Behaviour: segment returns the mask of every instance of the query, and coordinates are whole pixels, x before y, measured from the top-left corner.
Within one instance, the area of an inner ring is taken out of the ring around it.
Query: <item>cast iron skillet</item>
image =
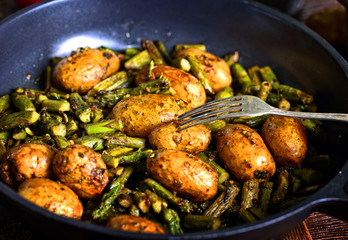
[[[64,55],[81,46],[97,47],[103,45],[120,51],[129,46],[139,46],[140,39],[162,40],[170,50],[177,43],[205,43],[208,50],[220,56],[238,50],[241,56],[241,64],[247,67],[254,65],[269,65],[283,83],[292,85],[313,94],[321,112],[348,112],[348,82],[347,78],[348,66],[342,57],[324,40],[307,28],[289,17],[257,3],[239,0],[223,0],[219,1],[203,0],[196,1],[180,0],[143,1],[129,0],[125,1],[119,0],[59,0],[45,2],[19,12],[4,20],[0,25],[0,94],[4,94],[19,86],[35,88],[39,88],[34,79],[39,76],[51,57],[58,55]],[[285,233],[302,221],[315,208],[336,210],[344,215],[343,207],[348,205],[347,185],[348,173],[348,165],[346,161],[348,154],[348,124],[336,123],[326,123],[329,141],[328,145],[334,161],[332,169],[328,169],[332,178],[323,188],[301,203],[282,212],[252,224],[248,224],[212,232],[202,232],[179,235],[148,235],[118,231],[57,216],[34,205],[21,198],[10,188],[0,182],[0,191],[3,201],[9,203],[15,213],[19,209],[22,218],[29,219],[28,223],[42,232],[48,232],[52,237],[59,236],[77,237],[87,239],[96,237],[126,239],[268,239],[275,238]],[[26,78],[28,73],[32,74],[31,79]]]

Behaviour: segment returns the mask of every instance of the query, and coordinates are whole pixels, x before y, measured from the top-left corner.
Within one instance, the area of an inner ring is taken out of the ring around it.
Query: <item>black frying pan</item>
[[[347,77],[348,69],[347,62],[324,40],[300,23],[285,15],[254,2],[238,0],[222,0],[218,1],[204,0],[195,1],[181,0],[153,0],[143,1],[129,0],[125,1],[117,0],[59,0],[45,2],[19,12],[4,20],[0,25],[0,94],[4,94],[19,86],[35,88],[39,88],[34,79],[39,76],[51,57],[58,55],[65,55],[81,46],[96,47],[102,45],[118,50],[131,46],[139,46],[140,39],[162,40],[170,50],[177,43],[205,43],[209,51],[221,56],[236,50],[241,54],[241,64],[247,67],[254,65],[269,65],[283,83],[292,85],[313,94],[321,112],[348,112],[348,82]],[[324,187],[310,197],[299,204],[284,211],[252,224],[248,224],[213,232],[202,232],[179,235],[148,235],[118,231],[57,216],[34,205],[21,198],[11,189],[0,182],[0,192],[3,200],[11,205],[14,212],[20,211],[22,217],[29,219],[28,224],[35,226],[42,232],[47,232],[52,236],[67,236],[87,239],[97,237],[120,239],[246,239],[275,238],[285,233],[302,221],[314,208],[332,213],[342,213],[343,217],[348,205],[348,166],[346,162],[348,155],[348,123],[327,122],[326,125],[329,141],[327,145],[334,160],[333,167],[328,170],[332,177]],[[30,81],[26,77],[28,73],[32,74]]]

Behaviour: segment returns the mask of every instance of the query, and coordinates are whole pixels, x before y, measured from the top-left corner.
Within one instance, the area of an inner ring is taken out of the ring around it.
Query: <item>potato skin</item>
[[[192,201],[197,202],[205,201],[214,197],[217,192],[218,178],[218,174],[211,166],[195,156],[182,151],[172,150],[157,150],[147,158],[147,170],[151,173],[152,177],[161,183],[167,188]]]
[[[170,80],[170,87],[174,89],[175,91],[174,97],[181,99],[187,103],[187,108],[190,109],[203,105],[206,101],[206,95],[205,90],[203,86],[196,77],[179,69],[170,66],[160,65],[156,65],[152,70],[152,74],[150,78],[147,77],[149,70],[149,68],[144,69],[139,72],[136,77],[136,84],[138,85],[143,82],[151,81],[161,76],[161,74]]]
[[[261,134],[268,148],[272,154],[277,164],[288,167],[295,167],[301,164],[306,157],[307,153],[307,138],[306,131],[302,123],[299,119],[289,117],[275,116],[270,116],[265,122],[262,127]]]
[[[152,130],[163,123],[174,120],[185,111],[185,106],[183,102],[179,102],[184,106],[178,104],[178,100],[172,96],[168,95],[152,94],[145,95],[141,95],[131,96],[122,100],[116,104],[112,110],[111,117],[122,122],[123,126],[122,131],[126,133],[128,136],[146,138]]]
[[[33,179],[28,179],[21,184],[18,190],[19,195],[41,207],[57,214],[63,216],[76,219],[81,219],[83,212],[83,207],[77,195],[69,188],[63,184],[56,182],[46,178],[31,178]]]
[[[209,130],[206,126],[202,125],[196,125],[188,129],[183,130],[179,132],[176,132],[177,128],[176,126],[178,122],[174,121],[172,122],[163,124],[153,130],[148,137],[150,143],[153,148],[158,149],[166,149],[179,150],[188,152],[193,153],[197,153],[206,150],[209,145],[211,138],[211,134]]]
[[[194,55],[198,61],[200,65],[204,70],[207,76],[211,83],[213,91],[216,93],[228,86],[232,84],[232,77],[230,69],[226,62],[221,58],[210,53],[196,48],[182,48],[174,53],[174,58],[185,58],[190,52]]]
[[[87,48],[85,49],[79,49],[71,54],[71,55],[64,58],[56,65],[53,71],[52,77],[52,81],[53,85],[63,90],[69,91],[75,91],[79,93],[85,93],[95,85],[99,83],[103,79],[109,76],[118,70],[120,66],[120,61],[116,54],[110,51],[106,51],[99,49],[95,49]]]
[[[94,198],[100,195],[102,191],[108,182],[108,172],[106,166],[99,153],[95,152],[91,148],[81,145],[75,144],[58,151],[52,162],[52,168],[55,175],[61,182],[69,187],[81,198],[85,198],[87,199]]]
[[[161,233],[159,234],[165,233],[163,229],[160,226],[153,222],[145,218],[137,216],[130,215],[126,214],[128,215],[121,215],[111,218],[106,225],[108,227],[120,230],[137,232],[150,233]]]
[[[255,178],[268,179],[275,173],[276,168],[275,163],[271,154],[264,143],[263,140],[259,134],[248,126],[240,124],[228,124],[217,133],[217,148],[219,157],[229,171],[239,180],[243,181]]]
[[[51,165],[52,160],[56,152],[56,149],[50,146],[45,144],[33,143],[25,143],[8,150],[3,157],[3,159],[0,164],[0,173],[2,180],[11,186],[17,187],[19,184],[27,179],[37,177],[48,178],[52,176]]]

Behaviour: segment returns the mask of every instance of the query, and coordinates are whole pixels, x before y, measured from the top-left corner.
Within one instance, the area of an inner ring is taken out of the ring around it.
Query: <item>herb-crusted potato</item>
[[[85,93],[95,85],[118,70],[120,66],[120,61],[114,52],[106,50],[86,48],[80,48],[69,56],[62,59],[54,68],[52,76],[52,83],[57,87],[68,92],[75,91],[79,93]]]
[[[275,172],[276,168],[275,163],[271,154],[264,143],[263,139],[261,137],[256,131],[245,125],[239,124],[228,124],[217,133],[217,148],[219,157],[229,171],[239,180],[243,181],[255,178],[264,179],[269,179]]]
[[[100,154],[94,151],[90,148],[82,145],[74,144],[58,151],[52,162],[52,168],[55,175],[58,179],[60,181],[69,187],[81,198],[94,198],[100,195],[102,191],[108,182],[108,171],[105,164],[100,155]]]
[[[146,138],[151,132],[154,129],[163,123],[175,120],[180,114],[184,113],[186,108],[184,102],[181,101],[170,95],[152,94],[145,95],[136,95],[125,98],[118,102],[112,110],[111,117],[122,122],[123,126],[123,130],[128,136]]]
[[[196,202],[205,201],[214,197],[217,193],[218,177],[217,173],[210,165],[193,155],[182,151],[172,150],[157,150],[147,158],[147,169],[151,174],[153,178],[157,180],[170,190],[178,193],[178,195],[182,196],[192,201]]]
[[[25,143],[10,149],[6,152],[0,164],[0,175],[3,180],[8,184],[12,186],[17,186],[22,182],[30,178],[40,177],[47,178],[52,176],[51,165],[52,160],[57,150],[51,146],[45,144],[37,143]]]
[[[166,149],[179,150],[188,152],[193,153],[197,153],[206,150],[209,145],[211,138],[211,134],[209,130],[206,126],[202,125],[196,125],[187,129],[177,132],[177,121],[172,122],[163,124],[152,131],[148,137],[150,143],[153,148],[158,149]]]
[[[160,226],[153,222],[143,217],[126,214],[127,215],[121,215],[111,218],[106,225],[108,227],[120,230],[137,232],[150,233],[164,233],[164,230]]]
[[[295,167],[301,164],[306,157],[307,153],[307,138],[306,131],[302,123],[299,119],[289,117],[275,116],[270,116],[265,122],[262,127],[261,133],[266,145],[272,154],[277,164],[284,166],[291,167]]]
[[[232,78],[230,69],[226,62],[221,58],[203,50],[196,48],[183,48],[174,52],[174,58],[184,58],[190,53],[194,55],[198,61],[198,62],[205,72],[209,80],[210,80],[213,91],[216,93],[220,91],[226,87],[231,85],[232,81]]]
[[[21,184],[18,190],[18,194],[39,206],[57,214],[63,216],[76,219],[81,219],[83,211],[83,207],[77,195],[69,188],[65,185],[46,178],[32,178],[28,179]]]
[[[203,105],[206,101],[206,94],[203,86],[196,77],[179,69],[169,66],[161,65],[157,65],[152,68],[151,76],[148,78],[147,76],[150,68],[146,68],[139,72],[136,77],[136,83],[137,85],[143,82],[150,81],[155,79],[159,77],[163,74],[163,76],[170,80],[170,87],[175,90],[175,94],[173,96],[183,100],[187,103],[187,108],[190,109]]]

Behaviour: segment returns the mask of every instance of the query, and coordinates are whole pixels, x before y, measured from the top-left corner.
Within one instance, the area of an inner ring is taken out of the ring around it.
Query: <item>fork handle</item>
[[[338,113],[324,113],[308,112],[304,112],[286,111],[278,109],[273,109],[268,113],[275,115],[286,116],[290,117],[303,118],[315,119],[322,120],[329,120],[344,121],[348,121],[348,114]]]

